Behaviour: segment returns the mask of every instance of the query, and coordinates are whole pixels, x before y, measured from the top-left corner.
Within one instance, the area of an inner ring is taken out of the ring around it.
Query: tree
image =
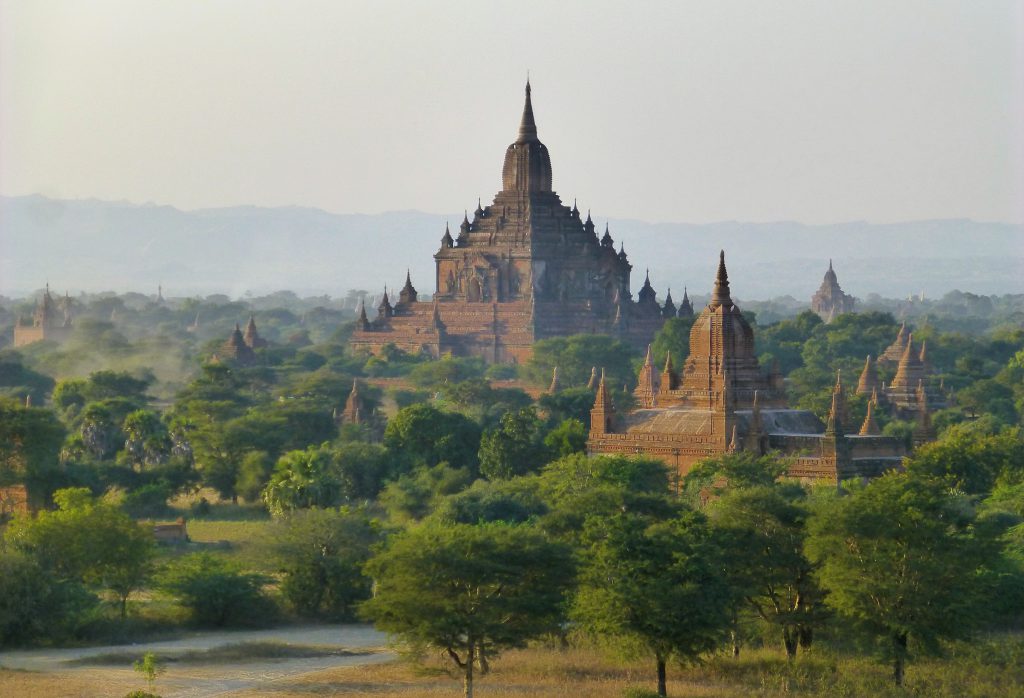
[[[1024,480],[1024,431],[1020,428],[1005,427],[998,431],[986,430],[980,422],[952,426],[945,432],[940,440],[921,446],[910,459],[908,466],[910,471],[927,476],[942,478],[951,486],[973,494],[985,494],[991,492],[998,482],[1019,482]]]
[[[479,458],[481,474],[490,479],[504,479],[537,471],[548,461],[549,451],[543,440],[542,423],[532,406],[514,412],[506,413],[501,419],[497,428],[486,431],[480,441]]]
[[[467,467],[475,474],[478,462],[477,453],[480,443],[480,428],[471,420],[457,413],[446,413],[426,404],[415,404],[400,410],[388,423],[384,433],[384,444],[390,452],[407,463],[407,467],[422,465],[431,467],[445,461],[455,468]]]
[[[155,542],[151,531],[137,523],[113,505],[94,499],[86,488],[69,488],[54,492],[54,500],[58,507],[56,511],[41,511],[35,519],[19,518],[12,523],[5,534],[5,539],[17,549],[33,554],[44,566],[59,577],[80,580],[87,584],[108,589],[118,597],[121,619],[126,617],[128,599],[131,593],[141,588],[149,577],[155,550]]]
[[[583,453],[586,447],[587,433],[586,427],[580,420],[569,418],[562,422],[545,436],[543,442],[550,455],[559,458],[576,453]]]
[[[340,502],[342,493],[342,481],[329,446],[325,444],[318,447],[311,447],[303,451],[291,451],[279,459],[262,496],[269,510],[276,515],[299,508],[334,506]]]
[[[96,599],[79,581],[59,578],[42,566],[33,555],[13,550],[0,550],[0,647],[23,644],[41,637],[53,643],[72,633],[80,620],[94,608]]]
[[[392,519],[400,521],[418,520],[428,515],[435,503],[442,497],[455,494],[463,490],[473,482],[473,475],[465,468],[453,469],[443,462],[431,468],[422,468],[402,475],[387,484],[380,496],[379,501],[385,508]]]
[[[766,622],[780,629],[787,656],[790,660],[796,656],[798,646],[809,647],[814,629],[824,620],[821,593],[814,578],[814,567],[804,554],[806,511],[804,490],[797,484],[773,484],[748,487],[730,487],[708,505],[708,516],[721,537],[722,543],[727,552],[727,569],[742,599]]]
[[[878,642],[883,653],[892,663],[895,684],[902,684],[912,641],[926,650],[935,649],[940,639],[965,637],[980,620],[980,607],[985,598],[982,570],[991,562],[992,546],[980,544],[972,532],[973,512],[965,499],[943,488],[940,484],[903,473],[889,473],[819,508],[808,522],[807,555],[819,567],[818,580],[827,594],[826,603]]]
[[[171,447],[171,440],[166,427],[156,412],[149,410],[136,410],[125,417],[122,425],[122,429],[126,436],[124,450],[133,466],[140,469],[144,466],[153,466],[162,464],[170,455]]]
[[[162,573],[159,580],[161,588],[179,599],[182,605],[190,609],[195,620],[201,624],[219,627],[232,623],[252,623],[258,619],[266,618],[270,608],[267,600],[262,593],[262,586],[268,581],[263,575],[244,572],[232,561],[205,553],[195,553],[179,559]]]
[[[469,524],[494,522],[525,523],[548,513],[548,508],[540,496],[537,478],[530,477],[493,481],[479,480],[462,492],[446,497],[440,502],[432,516],[438,520],[456,523]]]
[[[619,456],[588,457],[580,452],[557,460],[546,466],[538,479],[538,489],[549,510],[542,523],[545,530],[577,544],[587,516],[612,516],[623,510],[664,518],[673,515],[674,509],[665,496],[670,491],[668,471],[663,462],[654,459]]]
[[[657,333],[652,344],[653,362],[659,367],[664,365],[667,355],[670,351],[673,363],[677,370],[682,366],[684,361],[689,355],[689,346],[691,329],[695,318],[691,317],[677,317],[668,319]]]
[[[625,384],[634,385],[636,378],[632,362],[639,357],[636,349],[620,340],[608,336],[579,334],[566,337],[557,337],[540,340],[533,345],[533,354],[521,371],[526,378],[539,385],[546,385],[550,382],[553,369],[557,366],[563,386],[580,387],[587,384],[593,367],[604,368],[610,384],[617,386]]]
[[[362,611],[377,627],[418,646],[439,648],[463,673],[465,698],[472,698],[475,667],[486,675],[491,660],[503,649],[523,646],[530,639],[555,629],[566,590],[573,576],[570,549],[551,541],[531,526],[496,524],[471,525],[453,524],[423,524],[392,537],[387,548],[368,562],[366,569],[376,583],[376,596],[362,605]]]
[[[276,523],[271,545],[279,567],[284,576],[281,588],[283,596],[301,613],[313,616],[323,611],[332,618],[345,619],[350,617],[355,603],[370,596],[370,580],[361,574],[363,566],[370,556],[370,547],[381,538],[379,526],[364,509],[343,507],[339,510],[317,509],[293,512]]]
[[[34,501],[40,505],[48,498],[60,474],[59,453],[66,432],[51,410],[27,407],[11,400],[0,399],[0,486],[20,482],[24,483]]]
[[[584,424],[589,424],[590,413],[595,401],[595,391],[585,386],[567,388],[554,393],[545,393],[540,396],[537,402],[543,414],[547,415],[549,422],[559,423],[567,419],[575,419]]]
[[[719,571],[721,555],[702,514],[686,510],[666,521],[658,521],[626,511],[612,516],[593,516],[587,520],[583,538],[588,543],[572,613],[591,633],[612,637],[641,648],[655,658],[658,696],[666,696],[666,665],[669,660],[692,661],[718,644],[730,622],[729,608],[732,593]]]

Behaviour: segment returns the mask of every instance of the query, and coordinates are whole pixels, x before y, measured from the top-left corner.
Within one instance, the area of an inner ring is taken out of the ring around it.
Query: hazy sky
[[[526,71],[530,70],[539,135],[551,150],[556,191],[600,216],[699,222],[721,220],[833,222],[860,218],[875,222],[954,217],[1024,222],[1024,3],[989,0],[734,2],[341,2],[230,0],[0,1],[0,193],[159,202],[189,208],[243,204],[315,206],[341,213],[412,209],[441,212],[471,208],[498,190],[504,147],[515,138]]]

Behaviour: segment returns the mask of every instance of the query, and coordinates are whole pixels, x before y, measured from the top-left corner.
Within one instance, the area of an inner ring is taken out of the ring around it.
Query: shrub
[[[96,605],[96,599],[79,582],[60,580],[41,566],[33,556],[14,552],[0,553],[0,647],[26,643],[37,638],[58,640],[73,634],[82,618]]]
[[[162,481],[141,486],[127,493],[121,503],[121,508],[133,518],[156,518],[167,515],[168,511],[167,501],[171,493],[169,487]]]
[[[222,626],[234,624],[251,624],[258,620],[266,620],[272,608],[270,602],[263,594],[262,587],[268,580],[262,575],[242,571],[236,564],[206,553],[198,553],[182,558],[164,571],[159,581],[162,589],[177,598],[181,604],[191,611],[194,621],[202,625]]]

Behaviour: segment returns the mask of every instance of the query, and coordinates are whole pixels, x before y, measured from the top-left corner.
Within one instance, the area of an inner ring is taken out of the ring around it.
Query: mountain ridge
[[[433,291],[433,259],[446,221],[461,221],[461,215],[404,210],[375,214],[330,212],[315,207],[246,205],[185,210],[165,204],[89,199],[55,199],[38,194],[0,197],[0,294],[27,294],[49,280],[56,288],[75,290],[149,290],[161,282],[170,294],[225,293],[235,295],[284,289],[341,296],[351,287],[371,290],[400,284],[408,267],[421,293]],[[876,223],[857,221],[827,224],[806,224],[793,221],[688,223],[610,218],[611,236],[624,243],[634,270],[634,293],[646,268],[661,297],[668,286],[703,291],[711,286],[718,249],[724,247],[738,294],[751,299],[788,295],[809,299],[832,258],[843,288],[859,298],[874,293],[897,298],[922,291],[932,297],[956,289],[986,294],[1024,293],[1024,225],[956,219]]]

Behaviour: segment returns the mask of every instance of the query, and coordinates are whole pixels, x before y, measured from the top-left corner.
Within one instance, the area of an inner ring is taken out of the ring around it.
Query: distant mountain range
[[[400,287],[408,267],[421,294],[434,291],[433,260],[447,219],[456,231],[462,215],[399,211],[375,215],[335,214],[308,207],[263,208],[252,206],[183,211],[170,206],[89,200],[58,200],[37,196],[0,197],[0,295],[21,296],[50,283],[56,291],[153,291],[161,283],[167,296],[225,293],[232,296],[289,289],[301,294],[341,295],[354,288],[378,292],[385,286]],[[955,289],[982,294],[1024,293],[1024,226],[963,220],[940,220],[885,224],[857,222],[813,226],[792,222],[757,223],[725,222],[709,224],[659,223],[612,219],[609,226],[617,247],[622,240],[634,268],[634,292],[640,287],[646,267],[661,298],[669,285],[678,301],[685,285],[698,294],[710,290],[720,247],[725,249],[735,298],[762,299],[786,295],[809,300],[833,258],[840,283],[846,291],[863,299],[873,293],[895,298],[920,293],[933,298]]]

